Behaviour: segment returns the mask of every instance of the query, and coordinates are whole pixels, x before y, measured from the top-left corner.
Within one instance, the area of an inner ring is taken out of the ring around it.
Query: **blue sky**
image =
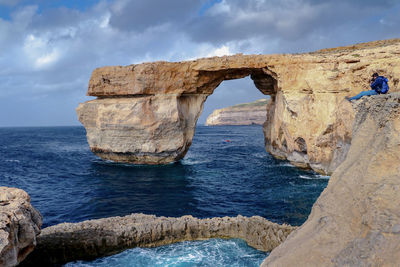
[[[92,98],[85,96],[90,75],[94,68],[109,65],[126,65],[158,60],[177,61],[202,57],[226,55],[238,53],[251,54],[290,53],[306,52],[327,47],[332,47],[367,41],[400,37],[400,2],[396,0],[373,1],[369,0],[227,0],[125,0],[0,0],[0,113],[0,126],[30,126],[79,125],[75,112],[77,105]],[[204,122],[205,118],[214,109],[263,97],[248,78],[224,83],[208,98],[200,123]]]

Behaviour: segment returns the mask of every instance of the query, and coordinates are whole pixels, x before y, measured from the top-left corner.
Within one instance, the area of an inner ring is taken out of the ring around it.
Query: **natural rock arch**
[[[99,98],[82,104],[78,109],[79,118],[86,127],[88,134],[88,140],[92,151],[102,158],[115,161],[142,164],[163,164],[179,160],[184,157],[191,144],[198,118],[202,111],[204,102],[224,80],[238,79],[250,76],[256,87],[264,94],[274,96],[278,89],[278,83],[273,72],[269,71],[266,67],[233,67],[216,70],[202,70],[194,71],[185,65],[192,62],[177,63],[157,62],[125,67],[111,67],[95,70],[90,81],[88,94]]]
[[[98,98],[79,105],[77,112],[80,120],[86,128],[88,141],[92,151],[103,159],[140,164],[163,164],[179,160],[185,155],[191,144],[197,120],[202,110],[204,102],[222,81],[246,77],[250,75],[255,85],[262,93],[271,95],[264,132],[266,150],[278,158],[286,159],[299,167],[309,167],[321,173],[330,173],[343,161],[351,143],[351,128],[354,117],[354,112],[350,105],[343,105],[344,96],[364,90],[371,74],[377,70],[389,77],[392,92],[397,90],[400,68],[392,67],[400,65],[400,59],[392,51],[398,49],[398,42],[388,42],[326,50],[310,54],[282,55],[240,55],[210,58],[181,62],[155,62],[126,66],[105,67],[94,70],[89,84],[88,95]]]

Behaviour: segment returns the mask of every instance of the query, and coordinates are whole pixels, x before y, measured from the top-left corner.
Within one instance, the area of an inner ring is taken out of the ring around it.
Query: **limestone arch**
[[[216,69],[208,69],[193,64],[196,62],[154,62],[122,67],[105,67],[97,69],[93,72],[89,85],[88,95],[97,97],[97,99],[80,104],[77,110],[79,119],[86,128],[88,142],[92,152],[103,159],[136,164],[163,164],[177,161],[183,158],[191,145],[198,119],[202,111],[204,102],[224,80],[240,79],[249,76],[253,81],[256,88],[266,95],[271,95],[272,103],[279,88],[277,75],[265,66],[255,67],[247,67],[245,62],[239,67],[220,66]]]

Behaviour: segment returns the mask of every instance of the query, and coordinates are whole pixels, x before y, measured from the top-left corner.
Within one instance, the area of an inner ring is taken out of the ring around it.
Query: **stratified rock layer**
[[[36,237],[40,232],[40,228],[42,224],[42,218],[40,214],[30,203],[30,197],[25,191],[16,188],[0,187],[0,266],[15,266],[23,260],[34,248],[36,244]]]
[[[400,92],[389,95],[381,95],[363,99],[356,107],[357,113],[354,123],[351,147],[344,162],[340,165],[331,177],[328,185],[316,202],[308,219],[304,224],[289,236],[287,240],[274,250],[261,266],[400,266],[400,159]]]
[[[234,106],[214,110],[212,114],[207,118],[205,125],[209,126],[226,125],[251,125],[255,124],[260,125],[264,124],[266,120],[267,110],[267,106],[268,100],[264,99],[261,99],[254,102],[236,105]]]
[[[205,219],[198,219],[191,216],[184,216],[179,218],[163,217],[158,217],[151,215],[134,214],[123,217],[114,217],[102,219],[85,221],[80,223],[65,223],[43,229],[38,239],[37,249],[23,262],[24,266],[45,266],[79,260],[92,260],[99,257],[114,254],[131,247],[153,247],[182,241],[201,240],[212,238],[242,238],[251,246],[264,251],[270,251],[284,241],[289,234],[295,227],[273,223],[259,216],[247,217],[242,216]]]
[[[342,101],[346,95],[353,95],[368,88],[371,74],[376,71],[389,78],[390,92],[399,91],[400,63],[400,47],[399,40],[388,40],[335,49],[330,49],[307,54],[285,55],[240,55],[199,59],[194,61],[178,62],[157,62],[121,67],[105,67],[94,70],[89,85],[88,95],[98,97],[98,99],[78,105],[77,113],[87,132],[88,142],[93,152],[105,159],[134,163],[157,164],[175,161],[183,158],[192,141],[196,123],[206,99],[222,81],[250,76],[256,87],[263,93],[271,96],[264,130],[266,150],[279,158],[287,159],[297,166],[308,167],[322,173],[331,173],[343,160],[348,150],[351,139],[351,127],[354,116],[352,109],[345,108]]]

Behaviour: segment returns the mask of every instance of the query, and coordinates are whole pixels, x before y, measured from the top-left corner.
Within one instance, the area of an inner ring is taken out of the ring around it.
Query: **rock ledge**
[[[37,249],[24,261],[24,266],[46,266],[80,260],[92,260],[96,258],[117,253],[129,248],[138,247],[153,247],[182,241],[201,240],[212,238],[242,238],[252,247],[265,251],[270,251],[284,241],[289,234],[295,227],[273,223],[259,216],[247,217],[242,216],[204,219],[198,219],[191,216],[184,216],[179,218],[163,217],[157,217],[153,215],[133,214],[123,217],[114,217],[95,220],[90,220],[78,223],[64,223],[43,229],[38,239]]]

